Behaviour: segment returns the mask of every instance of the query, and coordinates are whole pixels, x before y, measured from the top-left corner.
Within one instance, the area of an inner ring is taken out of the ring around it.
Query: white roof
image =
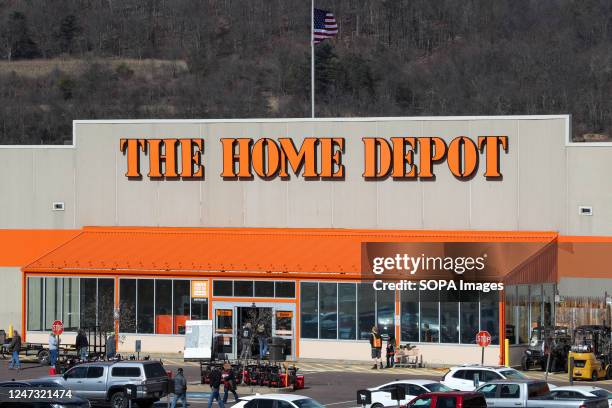
[[[589,393],[592,391],[602,390],[607,391],[602,388],[593,386],[580,386],[576,385],[574,386],[563,386],[557,387],[553,390],[558,391],[576,391]]]
[[[240,396],[240,400],[251,400],[256,398],[259,399],[270,399],[274,400],[293,401],[304,399],[310,399],[310,397],[294,394],[271,393],[269,394],[258,394],[241,397]]]
[[[375,387],[369,388],[369,390],[373,390],[382,387],[389,385],[398,384],[411,384],[423,386],[429,384],[435,383],[439,383],[440,382],[435,380],[421,379],[409,379],[405,380],[398,380],[383,384]]]

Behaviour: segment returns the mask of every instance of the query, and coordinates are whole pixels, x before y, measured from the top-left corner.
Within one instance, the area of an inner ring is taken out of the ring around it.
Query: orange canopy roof
[[[191,275],[209,272],[234,271],[234,275],[277,274],[293,276],[306,274],[310,277],[358,277],[361,267],[361,242],[550,242],[558,236],[554,232],[474,231],[400,231],[378,230],[312,229],[188,228],[119,227],[85,227],[79,235],[24,268],[26,272],[142,274],[180,274]]]
[[[74,237],[81,233],[81,230],[26,230],[0,229],[0,266],[7,267],[20,267],[33,261]]]

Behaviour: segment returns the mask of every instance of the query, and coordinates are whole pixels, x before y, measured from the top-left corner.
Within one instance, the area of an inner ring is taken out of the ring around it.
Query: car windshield
[[[430,383],[432,384],[427,384],[423,386],[428,389],[431,392],[447,392],[452,391],[454,390],[442,384],[438,383]]]
[[[323,408],[323,405],[312,399],[308,398],[306,398],[302,399],[294,400],[293,403],[299,408]]]
[[[506,370],[500,371],[500,374],[504,376],[507,379],[524,379],[528,378],[525,375],[518,371],[513,369],[510,369]]]
[[[612,399],[612,393],[606,390],[602,389],[598,390],[596,390],[588,391],[592,394],[598,397],[604,397],[608,399]]]

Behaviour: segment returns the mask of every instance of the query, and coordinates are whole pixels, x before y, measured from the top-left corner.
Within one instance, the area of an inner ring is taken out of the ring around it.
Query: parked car
[[[515,369],[502,366],[465,365],[461,366],[451,367],[449,371],[443,376],[441,383],[450,388],[461,391],[473,391],[481,384],[496,380],[504,379],[511,380],[528,379],[525,375]]]
[[[481,386],[476,390],[484,395],[489,406],[502,407],[550,408],[608,408],[608,402],[606,398],[563,398],[555,397],[550,391],[547,383],[540,380],[497,380]]]
[[[241,397],[237,403],[232,406],[232,408],[323,408],[323,405],[315,400],[305,396],[292,394],[266,394],[260,395],[256,394],[251,396]]]
[[[29,401],[26,405],[23,401],[9,402],[5,402],[0,405],[4,408],[22,408],[27,405],[28,407],[35,408],[90,408],[90,403],[85,399],[74,395],[70,397],[59,398],[59,397],[37,402]],[[66,391],[65,388],[53,381],[37,380],[31,380],[27,381],[8,381],[0,383],[0,393],[5,394],[9,389],[28,388],[45,388]]]
[[[391,399],[391,390],[397,387],[402,387],[405,391],[405,397],[399,404],[404,405],[411,401],[418,396],[430,392],[448,392],[453,390],[442,384],[436,381],[417,379],[412,380],[400,380],[387,383],[377,387],[369,388],[371,395],[372,404],[365,406],[368,408],[392,407],[397,406],[397,401]]]
[[[612,392],[602,388],[591,386],[565,386],[561,387],[557,387],[553,390],[550,391],[552,396],[558,398],[594,398],[603,397],[608,398],[609,408],[612,408]]]
[[[131,386],[135,386],[137,392],[135,400],[140,407],[150,406],[168,393],[168,385],[169,379],[161,363],[157,361],[147,360],[149,361],[130,361],[86,363],[75,366],[61,375],[50,376],[42,378],[42,380],[53,381],[62,386],[73,391],[77,395],[95,403],[104,402],[110,402],[113,408],[125,408],[128,404],[128,391]]]
[[[468,392],[454,391],[452,392],[436,392],[424,394],[416,398],[409,403],[407,407],[430,408],[487,408],[487,404],[485,398],[481,393],[473,392]]]

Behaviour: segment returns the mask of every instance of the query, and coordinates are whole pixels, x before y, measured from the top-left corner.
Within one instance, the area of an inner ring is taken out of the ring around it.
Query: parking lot
[[[425,368],[413,369],[407,368],[376,370],[371,370],[369,364],[355,365],[317,362],[313,363],[307,363],[297,364],[306,379],[306,388],[299,391],[299,394],[311,397],[325,405],[337,408],[355,407],[356,390],[374,386],[398,379],[412,379],[417,378],[439,380],[446,371],[442,369]],[[188,391],[188,399],[191,406],[206,406],[209,386],[199,384],[199,364],[194,362],[183,362],[176,358],[162,359],[166,368],[175,371],[182,366],[189,384]],[[8,360],[0,360],[0,380],[5,381],[14,379],[19,380],[32,379],[48,374],[48,366],[40,366],[37,362],[24,360],[20,371],[8,370]],[[257,388],[241,386],[238,391],[239,395],[247,395],[259,392],[287,392],[279,389]],[[562,373],[549,374],[549,382],[558,385],[568,384],[567,375]],[[525,374],[532,379],[544,379],[544,373],[539,371],[529,371]],[[596,385],[612,391],[612,380],[597,381]],[[156,405],[165,407],[166,401],[162,400]],[[230,397],[230,406],[234,403]]]

